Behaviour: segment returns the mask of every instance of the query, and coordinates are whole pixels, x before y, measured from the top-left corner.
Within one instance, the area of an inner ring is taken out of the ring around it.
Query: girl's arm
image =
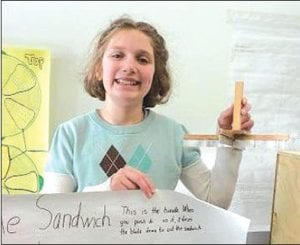
[[[74,179],[70,175],[57,173],[51,172],[45,172],[44,177],[44,185],[40,193],[42,194],[53,193],[61,193],[74,192],[76,187],[76,184]]]
[[[239,168],[242,156],[242,150],[234,147],[230,147],[224,146],[217,149],[216,159],[214,167],[210,170],[205,163],[202,162],[201,158],[193,164],[190,165],[182,169],[181,180],[186,187],[198,198],[220,207],[227,209],[229,208],[235,189],[236,183],[238,176]]]

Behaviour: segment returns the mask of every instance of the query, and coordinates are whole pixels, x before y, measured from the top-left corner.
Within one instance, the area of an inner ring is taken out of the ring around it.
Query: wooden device
[[[232,130],[228,130],[222,129],[216,134],[203,134],[205,135],[197,134],[189,134],[185,135],[184,140],[219,140],[221,134],[222,135],[229,138],[241,140],[250,140],[273,141],[285,141],[289,139],[289,135],[285,134],[253,134],[246,131],[241,130],[241,108],[243,96],[244,86],[244,81],[236,81],[235,85],[234,108],[233,113],[233,117]]]

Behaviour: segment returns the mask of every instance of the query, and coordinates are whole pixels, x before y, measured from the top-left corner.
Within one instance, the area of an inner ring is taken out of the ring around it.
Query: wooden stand
[[[300,152],[278,152],[277,157],[275,183],[272,212],[271,233],[271,244],[300,244]]]
[[[289,139],[289,135],[285,134],[253,134],[249,132],[241,130],[241,108],[243,96],[244,85],[244,81],[237,81],[235,84],[235,91],[234,102],[233,117],[232,130],[228,130],[222,129],[219,130],[218,134],[203,134],[205,135],[197,134],[189,134],[185,135],[184,140],[219,140],[220,135],[233,139],[244,140],[251,140],[274,141],[285,141]]]

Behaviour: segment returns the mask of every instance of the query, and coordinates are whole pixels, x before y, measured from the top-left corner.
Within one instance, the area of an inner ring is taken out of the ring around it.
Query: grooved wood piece
[[[264,141],[285,141],[289,140],[289,135],[287,134],[251,134],[247,133],[249,134],[245,134],[237,135],[236,134],[235,139],[240,140],[247,140]]]
[[[244,82],[242,81],[236,81],[235,86],[235,93],[234,102],[233,119],[232,130],[240,130],[241,128],[241,104],[243,96],[244,84]]]
[[[203,135],[199,134],[187,134],[184,136],[184,140],[219,140],[219,135],[213,134],[207,134]]]
[[[287,134],[252,134],[249,133],[245,134],[228,135],[222,134],[225,136],[233,139],[242,140],[247,140],[266,141],[286,141],[289,139],[289,135]],[[219,140],[219,134],[207,134],[203,135],[199,134],[186,134],[184,138],[184,140]]]

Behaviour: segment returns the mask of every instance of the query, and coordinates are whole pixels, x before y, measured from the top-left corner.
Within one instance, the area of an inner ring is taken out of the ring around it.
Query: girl
[[[104,31],[100,37],[86,75],[84,83],[86,91],[92,96],[106,102],[103,107],[65,122],[58,127],[54,135],[47,163],[45,169],[45,179],[43,193],[84,191],[89,190],[124,190],[141,189],[147,197],[151,197],[157,189],[175,189],[180,178],[188,189],[198,198],[224,208],[228,208],[233,195],[238,174],[242,151],[236,146],[218,148],[215,165],[212,170],[208,169],[201,159],[199,149],[185,146],[183,138],[187,131],[184,126],[171,119],[157,113],[148,108],[167,102],[170,92],[170,76],[167,68],[168,54],[163,37],[159,34],[155,28],[147,23],[134,21],[128,18],[121,18],[116,20]],[[249,115],[250,106],[244,98],[242,105],[242,130],[250,130],[254,124]],[[218,122],[220,128],[230,129],[233,115],[233,105],[221,113]]]

